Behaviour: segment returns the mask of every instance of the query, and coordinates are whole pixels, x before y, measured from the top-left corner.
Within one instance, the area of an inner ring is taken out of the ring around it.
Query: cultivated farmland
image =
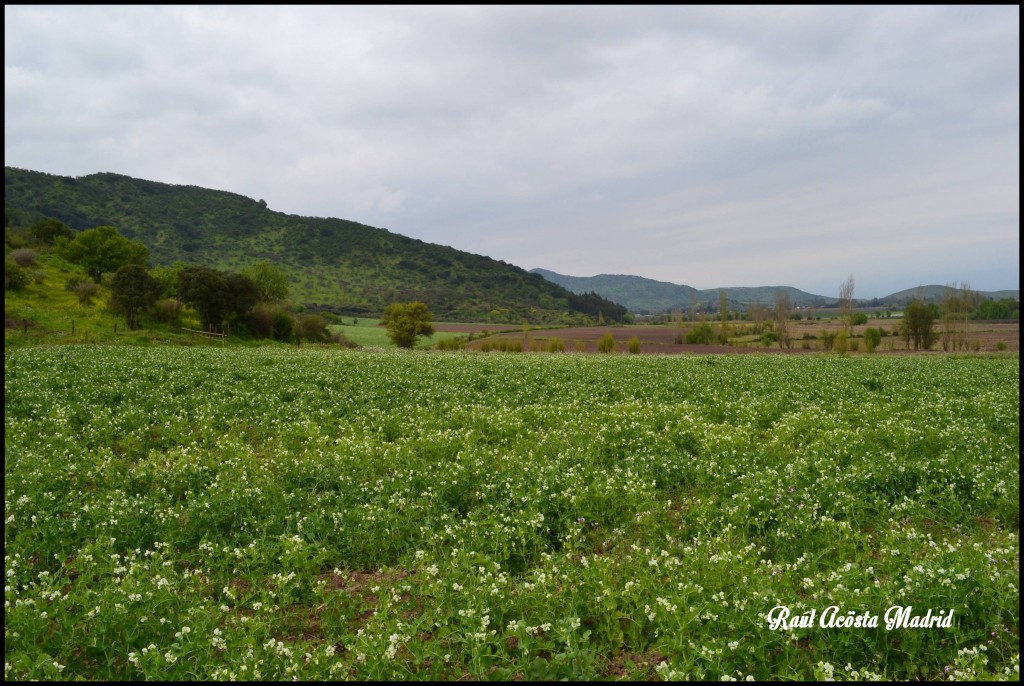
[[[916,679],[1017,678],[1019,666],[1019,361],[1016,357],[507,355],[276,349],[55,346],[5,354],[5,679],[14,679],[724,679]],[[912,607],[912,615],[954,615],[949,627],[819,626],[830,605],[840,614],[883,617],[890,607]],[[813,626],[771,630],[767,619],[779,605],[798,615],[816,611]]]

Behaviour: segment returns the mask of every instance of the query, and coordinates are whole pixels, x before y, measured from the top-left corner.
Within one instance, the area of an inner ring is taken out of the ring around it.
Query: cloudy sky
[[[874,297],[905,288],[967,280],[976,290],[1019,288],[1019,7],[425,7],[109,7],[5,6],[5,165],[74,177],[103,171],[241,193],[286,213],[344,218],[510,262],[575,275],[632,274],[699,287],[787,285],[832,296],[852,272],[858,297]]]

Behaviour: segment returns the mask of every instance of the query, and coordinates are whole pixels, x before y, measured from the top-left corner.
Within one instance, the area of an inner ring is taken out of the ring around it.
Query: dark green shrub
[[[870,353],[874,351],[881,341],[881,333],[879,330],[872,327],[868,327],[865,332],[864,337],[866,350]]]
[[[298,339],[313,342],[326,342],[330,339],[330,335],[326,327],[326,320],[318,314],[303,314],[295,324],[295,334]]]
[[[609,353],[614,350],[615,342],[613,337],[610,333],[606,333],[598,342],[598,350],[602,353]]]
[[[686,343],[691,344],[695,344],[712,345],[716,340],[716,334],[710,325],[706,322],[702,322],[695,327],[686,334]]]
[[[290,313],[280,308],[272,314],[272,323],[273,339],[281,341],[287,341],[292,339],[295,327],[295,319]]]
[[[628,349],[630,354],[638,354],[640,350],[640,342],[639,338],[634,336],[628,342]]]

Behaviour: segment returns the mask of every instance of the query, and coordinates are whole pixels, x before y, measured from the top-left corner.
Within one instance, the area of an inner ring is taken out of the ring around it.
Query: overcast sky
[[[1019,7],[400,7],[5,6],[5,165],[69,176],[105,171],[241,193],[286,213],[344,218],[509,262],[574,275],[631,274],[698,287],[788,285],[831,297],[852,272],[856,297],[868,298],[919,285],[968,280],[975,289],[1019,288]]]

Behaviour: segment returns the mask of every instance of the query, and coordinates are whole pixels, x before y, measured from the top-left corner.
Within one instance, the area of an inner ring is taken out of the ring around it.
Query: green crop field
[[[1017,679],[1019,675],[1019,358],[940,357],[528,355],[275,348],[93,346],[27,347],[5,353],[5,679],[264,680],[395,679]]]

